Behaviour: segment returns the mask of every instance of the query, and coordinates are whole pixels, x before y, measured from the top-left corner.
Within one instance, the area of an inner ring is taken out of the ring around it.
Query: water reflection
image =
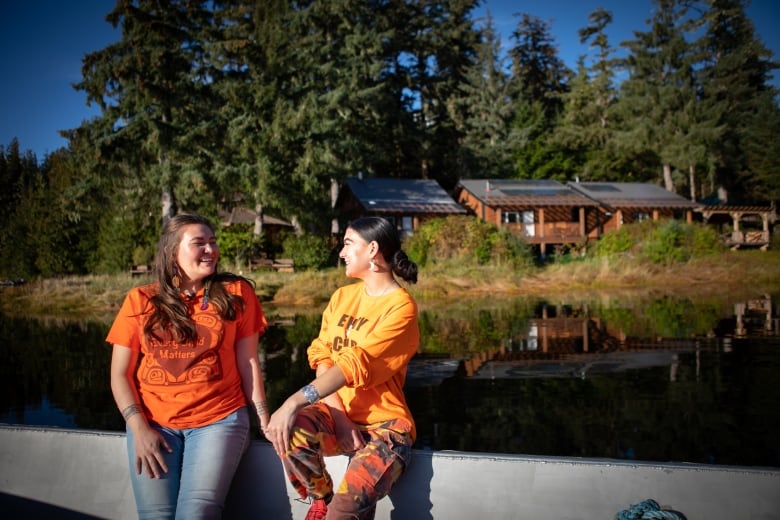
[[[418,448],[690,462],[780,467],[780,412],[777,407],[780,391],[774,381],[780,371],[780,320],[777,313],[777,296],[760,295],[754,299],[736,302],[694,302],[688,299],[665,296],[629,303],[604,294],[575,304],[534,298],[469,300],[421,309],[422,342],[419,354],[410,365],[406,393],[419,427]],[[0,316],[0,351],[3,357],[0,402],[0,422],[118,430],[124,428],[109,391],[108,370],[111,350],[103,341],[108,324],[25,320]],[[320,328],[319,315],[272,316],[276,320],[261,343],[270,406],[274,407],[311,378],[305,350]]]
[[[0,367],[0,421],[9,423],[94,428],[115,430],[123,428],[121,417],[117,418],[109,387],[108,370],[111,351],[103,341],[108,327],[99,323],[50,320],[43,321],[12,318],[0,315],[0,353],[2,360]]]
[[[538,302],[531,317],[521,321],[523,328],[511,327],[504,338],[495,332],[502,325],[483,316],[479,319],[489,332],[480,336],[495,340],[474,351],[470,349],[461,352],[462,368],[449,359],[435,361],[439,343],[434,341],[434,349],[424,343],[423,354],[430,349],[434,360],[415,367],[410,376],[410,385],[424,384],[435,374],[440,379],[460,367],[467,377],[485,378],[574,376],[584,378],[587,374],[670,366],[670,378],[674,381],[680,353],[722,348],[729,351],[732,338],[780,337],[780,320],[773,313],[772,299],[768,294],[758,298],[733,304],[734,314],[719,318],[718,309],[710,305],[695,305],[685,300],[665,298],[650,302],[639,309],[597,306],[587,303],[576,305],[551,305],[543,300]],[[441,336],[432,330],[432,336]]]

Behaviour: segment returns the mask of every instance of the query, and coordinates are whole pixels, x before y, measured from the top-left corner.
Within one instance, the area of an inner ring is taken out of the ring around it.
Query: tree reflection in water
[[[418,425],[418,448],[556,456],[576,456],[780,467],[780,386],[774,382],[780,373],[780,321],[776,307],[779,298],[762,297],[730,304],[703,303],[665,296],[628,305],[605,297],[575,304],[560,304],[541,299],[523,298],[500,301],[463,300],[455,305],[421,308],[422,345],[408,372],[406,393]],[[0,422],[112,430],[124,429],[110,394],[108,372],[111,349],[104,342],[108,324],[51,320],[45,321],[0,317],[0,348],[3,360]],[[319,314],[302,314],[277,320],[260,343],[270,405],[274,407],[313,376],[306,361],[306,348],[319,329]]]

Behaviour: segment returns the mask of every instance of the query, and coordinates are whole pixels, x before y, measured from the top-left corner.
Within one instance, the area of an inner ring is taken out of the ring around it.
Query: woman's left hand
[[[270,441],[279,457],[282,458],[285,454],[290,444],[290,435],[298,409],[296,403],[289,397],[278,410],[274,411],[266,425],[262,429],[264,435]]]

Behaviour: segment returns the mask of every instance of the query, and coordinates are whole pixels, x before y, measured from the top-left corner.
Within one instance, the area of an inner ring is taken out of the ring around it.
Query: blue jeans
[[[166,439],[173,451],[169,453],[162,451],[169,471],[159,479],[151,479],[144,473],[136,475],[133,435],[127,428],[127,441],[131,478],[139,519],[208,519],[221,518],[224,503],[237,467],[249,444],[249,416],[246,408],[242,407],[218,422],[201,427],[179,430],[152,424]]]

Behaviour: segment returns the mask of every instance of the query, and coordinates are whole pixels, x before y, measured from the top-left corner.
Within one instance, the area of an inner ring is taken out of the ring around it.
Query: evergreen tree
[[[27,172],[20,180],[20,203],[14,207],[4,233],[0,239],[2,246],[0,246],[0,264],[5,275],[11,278],[31,278],[40,274],[36,264],[38,250],[37,245],[36,224],[43,215],[42,209],[45,205],[44,189],[45,183],[42,172],[37,169]]]
[[[603,9],[598,9],[589,15],[590,24],[578,32],[580,43],[590,42],[591,47],[597,49],[590,68],[586,64],[586,55],[579,58],[577,71],[569,84],[570,90],[562,95],[564,101],[563,116],[552,137],[553,143],[567,149],[569,154],[577,156],[579,175],[586,180],[604,179],[619,180],[622,167],[612,147],[613,127],[609,112],[617,97],[617,91],[614,81],[614,69],[615,61],[612,57],[615,51],[610,44],[605,30],[612,21],[612,13]]]
[[[518,99],[541,104],[546,119],[551,122],[559,115],[562,104],[561,95],[568,91],[568,81],[572,73],[559,58],[557,48],[551,35],[549,25],[537,17],[524,13],[511,36],[515,43],[509,52],[512,62],[513,95]]]
[[[256,209],[254,232],[258,238],[262,233],[262,213],[269,208],[283,210],[290,191],[276,189],[273,181],[277,172],[282,171],[283,159],[288,158],[276,152],[271,144],[280,142],[283,133],[273,122],[277,104],[281,106],[282,94],[289,55],[284,52],[290,45],[288,31],[289,2],[285,0],[270,0],[253,4],[240,0],[230,0],[222,3],[222,7],[215,12],[216,35],[215,54],[217,66],[223,71],[222,81],[215,85],[215,90],[224,102],[216,123],[223,129],[225,137],[216,151],[213,172],[218,182],[219,190],[218,197],[224,210],[230,211],[237,205],[248,205]]]
[[[621,127],[616,134],[616,141],[622,150],[630,154],[639,155],[652,154],[658,158],[662,183],[669,191],[675,191],[675,182],[672,176],[674,164],[683,164],[686,168],[702,156],[695,145],[700,122],[697,116],[697,87],[694,74],[697,56],[686,37],[695,26],[688,15],[690,4],[687,0],[654,0],[655,12],[650,22],[650,30],[645,32],[636,31],[634,39],[624,44],[631,52],[624,62],[630,76],[621,84],[619,101],[614,107],[616,114],[620,119]]]
[[[731,179],[728,185],[733,186],[731,199],[731,203],[772,203],[776,205],[780,200],[780,141],[777,137],[780,133],[780,109],[774,98],[762,94],[755,105],[756,112],[746,115],[746,124],[741,142],[744,156],[745,169]]]
[[[29,250],[34,250],[34,262],[36,274],[46,277],[86,273],[86,255],[90,252],[82,246],[82,240],[89,240],[89,229],[84,226],[85,222],[78,220],[68,211],[72,201],[71,188],[74,184],[74,179],[79,173],[72,163],[70,153],[63,148],[45,157],[37,184],[31,193],[30,205],[25,208],[29,221],[26,226],[30,233],[27,240],[31,242]]]
[[[86,231],[79,238],[79,247],[87,272],[112,273],[126,271],[131,265],[151,263],[160,228],[159,201],[156,197],[146,196],[149,192],[143,172],[131,167],[132,162],[108,161],[100,155],[96,142],[100,143],[104,134],[101,125],[105,122],[99,118],[83,122],[80,128],[63,133],[69,141],[68,165],[75,172],[66,193],[68,203],[64,210],[65,217]]]
[[[463,134],[462,145],[464,149],[464,164],[462,177],[494,178],[511,177],[514,169],[512,157],[518,142],[517,136],[512,132],[513,105],[509,89],[509,79],[500,50],[500,37],[495,31],[492,18],[489,13],[482,31],[482,39],[477,47],[474,61],[468,70],[461,88],[462,94],[458,101],[459,110],[453,110],[450,115],[458,128]]]
[[[0,224],[4,227],[8,224],[11,216],[22,200],[24,180],[30,178],[38,169],[36,157],[31,151],[21,153],[18,139],[14,138],[6,149],[0,146],[0,185],[4,186],[0,194]]]
[[[331,211],[329,184],[357,174],[408,177],[432,176],[440,180],[456,174],[461,159],[458,147],[451,145],[461,137],[450,119],[455,97],[469,57],[463,34],[472,29],[466,15],[474,2],[389,3],[360,0],[340,0],[332,2],[309,2],[257,4],[250,15],[241,10],[243,3],[228,4],[216,17],[220,25],[222,54],[228,57],[221,67],[231,71],[217,88],[227,103],[220,115],[227,129],[227,144],[234,153],[217,170],[241,179],[236,185],[247,193],[255,193],[257,208],[279,208],[288,217],[313,230],[330,221],[321,217]]]
[[[414,21],[402,34],[407,55],[411,58],[408,70],[410,82],[407,87],[415,102],[412,107],[418,142],[416,146],[419,170],[411,172],[413,177],[434,178],[446,189],[454,188],[464,159],[459,147],[452,145],[461,141],[463,137],[453,120],[453,116],[461,119],[464,115],[458,103],[461,85],[466,81],[466,75],[474,58],[479,37],[470,15],[479,0],[458,0],[454,1],[426,0],[417,4],[409,3]],[[405,27],[402,19],[394,19],[395,27]]]
[[[567,82],[572,73],[558,57],[557,49],[549,32],[549,25],[536,17],[524,13],[512,36],[516,43],[509,51],[512,61],[512,93],[515,100],[515,131],[520,136],[521,144],[516,152],[515,161],[517,175],[522,178],[552,178],[563,180],[571,178],[576,172],[577,163],[574,157],[568,154],[550,139],[562,113],[562,95],[569,90]]]
[[[104,161],[120,161],[127,169],[140,171],[145,185],[158,193],[163,223],[179,209],[204,204],[201,194],[209,191],[211,184],[208,174],[212,144],[217,140],[211,131],[212,114],[216,108],[211,96],[211,86],[219,74],[210,64],[208,49],[212,16],[205,0],[176,0],[165,2],[150,0],[119,0],[107,19],[114,27],[122,26],[122,40],[86,56],[82,68],[83,80],[75,87],[86,92],[88,103],[97,103],[103,111],[100,120],[92,125],[92,132],[100,132],[99,141],[95,143]]]
[[[18,140],[14,138],[9,145],[7,150],[0,147],[0,178],[3,187],[0,209],[0,221],[4,231],[0,236],[0,275],[9,278],[19,278],[30,277],[36,275],[34,244],[35,236],[29,228],[36,216],[29,208],[35,203],[34,198],[40,179],[40,170],[34,153],[30,151],[21,152]]]
[[[262,187],[277,195],[276,204],[283,206],[288,216],[301,222],[305,227],[319,231],[331,221],[322,217],[331,213],[329,188],[332,178],[339,182],[348,176],[371,170],[374,161],[382,159],[374,154],[381,149],[377,144],[382,115],[376,108],[385,104],[382,71],[385,43],[390,35],[386,32],[383,11],[375,11],[373,3],[356,0],[340,0],[332,2],[314,2],[299,3],[286,20],[286,39],[280,53],[274,56],[271,68],[282,73],[276,80],[280,91],[274,104],[264,160],[269,167],[269,174],[262,178]],[[306,203],[301,206],[301,196]]]
[[[701,71],[702,96],[705,102],[718,106],[720,118],[718,124],[723,125],[724,131],[712,148],[716,172],[710,180],[710,192],[721,187],[726,189],[734,200],[776,200],[778,179],[780,172],[769,151],[777,147],[777,112],[776,91],[769,82],[771,73],[779,64],[771,59],[772,54],[756,36],[753,25],[745,14],[746,1],[742,0],[710,0],[706,15],[707,27],[702,43],[705,65]]]

